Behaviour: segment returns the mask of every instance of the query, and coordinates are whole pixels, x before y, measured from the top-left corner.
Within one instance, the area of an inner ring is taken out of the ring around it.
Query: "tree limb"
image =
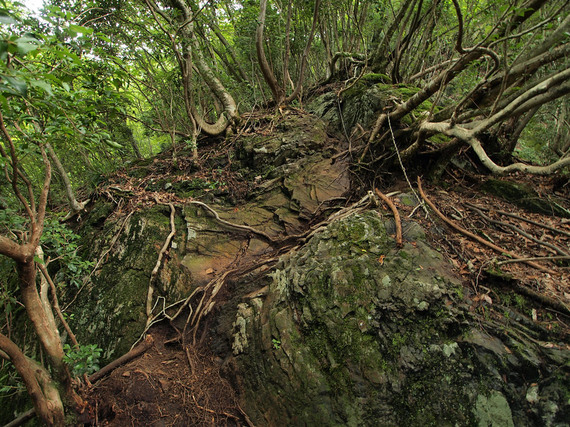
[[[93,374],[89,377],[89,381],[93,383],[97,381],[112,372],[113,370],[122,365],[137,357],[148,350],[153,345],[154,341],[152,335],[147,335],[143,343],[131,350],[127,353],[113,361],[98,371]]]
[[[24,355],[17,345],[4,335],[0,333],[0,348],[9,356],[12,363],[21,377],[31,398],[34,405],[35,412],[39,415],[42,420],[50,425],[63,425],[64,412],[62,403],[58,393],[54,393],[49,387],[55,389],[55,385],[45,382],[45,378],[49,378],[49,374],[41,365]],[[49,388],[44,389],[45,385]]]

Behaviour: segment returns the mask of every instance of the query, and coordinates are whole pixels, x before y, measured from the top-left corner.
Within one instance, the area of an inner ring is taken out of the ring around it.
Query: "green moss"
[[[436,144],[444,144],[449,142],[450,140],[451,142],[451,137],[449,137],[443,134],[439,133],[440,134],[436,134],[429,137],[429,141]]]
[[[570,213],[560,206],[565,202],[558,200],[554,197],[550,200],[541,196],[533,189],[525,184],[510,181],[495,179],[489,179],[482,185],[481,189],[485,192],[498,196],[516,205],[524,208],[532,212],[540,213],[548,215],[554,215],[566,218],[570,218]]]
[[[102,230],[90,228],[90,220],[86,222],[82,231],[82,257],[96,262],[106,252],[104,260],[95,274],[78,295],[69,312],[74,314],[71,325],[76,331],[79,341],[83,344],[95,344],[104,349],[103,363],[127,352],[140,335],[146,322],[145,306],[150,274],[156,261],[159,250],[170,230],[169,219],[169,209],[160,206],[133,214],[109,252],[109,246],[118,232],[122,220],[106,222]]]
[[[389,77],[385,74],[379,73],[370,73],[363,75],[360,81],[364,82],[373,83],[379,83],[389,81]]]

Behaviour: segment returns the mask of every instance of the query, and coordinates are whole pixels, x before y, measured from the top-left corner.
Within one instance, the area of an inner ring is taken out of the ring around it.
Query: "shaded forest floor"
[[[547,344],[569,349],[570,315],[570,261],[564,254],[570,252],[570,220],[550,215],[534,213],[481,190],[481,183],[487,177],[471,175],[459,170],[451,170],[437,187],[424,184],[424,190],[429,198],[446,217],[461,227],[523,258],[543,258],[528,261],[538,263],[543,269],[507,257],[453,230],[431,212],[428,216],[418,204],[419,194],[414,194],[407,183],[402,181],[380,190],[394,201],[404,221],[418,221],[425,230],[432,245],[446,255],[464,284],[464,302],[475,315],[491,318],[515,317],[531,323],[547,335],[557,337],[556,344]],[[113,370],[110,374],[82,391],[89,403],[85,415],[86,424],[121,426],[130,425],[161,426],[210,425],[252,425],[239,406],[231,373],[231,357],[211,352],[207,331],[198,346],[193,346],[164,322],[148,331],[154,337],[153,345],[141,355]],[[256,184],[232,172],[227,151],[218,151],[216,155],[206,149],[196,164],[183,149],[177,155],[174,163],[172,151],[161,154],[150,166],[152,173],[139,178],[125,170],[116,174],[105,183],[105,190],[116,184],[131,191],[130,209],[154,204],[159,198],[162,203],[173,198],[173,193],[149,192],[155,183],[172,182],[172,169],[192,169],[189,175],[177,175],[174,182],[199,178],[205,181],[217,183],[215,191],[223,191],[228,199],[238,204]],[[526,184],[544,198],[556,193],[558,200],[564,200],[562,208],[570,210],[570,185],[555,178],[517,176],[503,179]]]

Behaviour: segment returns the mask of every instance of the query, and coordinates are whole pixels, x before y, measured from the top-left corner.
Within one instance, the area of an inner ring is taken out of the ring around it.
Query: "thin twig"
[[[414,188],[411,183],[401,157],[399,149],[396,142],[394,134],[389,115],[387,115],[388,124],[391,137],[398,159],[400,167],[408,185],[410,189],[414,195],[417,200],[420,200]],[[422,206],[427,216],[429,214],[423,203],[420,202],[421,208]]]
[[[516,214],[500,210],[493,210],[499,214],[507,216],[529,223],[549,230],[570,237],[570,232],[553,227],[546,224],[542,223],[520,216]],[[489,211],[489,208],[481,207],[476,207],[483,211]],[[471,205],[468,202],[467,205]]]
[[[530,261],[538,261],[559,260],[570,260],[570,256],[550,256],[548,257],[532,257],[506,260],[498,262],[497,264],[500,265],[511,263],[523,262]]]
[[[551,249],[560,255],[570,258],[570,254],[569,254],[551,243],[545,242],[527,233],[523,230],[515,226],[515,225],[492,219],[492,218],[486,215],[475,205],[468,203],[466,203],[467,206],[478,214],[483,218],[489,222],[494,224],[499,225],[510,228],[524,237],[542,246],[547,247]]]

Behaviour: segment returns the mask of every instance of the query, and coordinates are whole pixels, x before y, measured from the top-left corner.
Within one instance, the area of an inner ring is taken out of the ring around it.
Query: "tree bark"
[[[258,25],[256,31],[255,43],[256,47],[256,51],[260,68],[265,81],[268,85],[272,93],[273,100],[276,105],[280,105],[284,99],[284,93],[282,88],[275,77],[266,57],[264,47],[264,30],[267,4],[267,0],[260,0],[260,12],[258,20]]]
[[[309,52],[315,33],[318,19],[321,0],[315,0],[315,3],[313,15],[313,21],[311,30],[301,59],[301,63],[299,69],[299,73],[297,83],[295,88],[292,94],[288,98],[287,96],[286,102],[289,103],[296,99],[299,96],[302,86]]]
[[[46,148],[49,156],[54,165],[63,181],[66,195],[70,207],[73,213],[77,213],[82,211],[85,208],[86,202],[80,203],[76,200],[74,191],[71,182],[67,173],[64,167],[56,153],[52,147],[48,142]]]
[[[200,75],[214,95],[221,101],[224,106],[225,116],[223,112],[214,124],[208,123],[198,112],[195,107],[191,107],[192,120],[194,120],[198,127],[206,133],[212,135],[218,135],[225,131],[231,121],[237,121],[239,116],[236,102],[207,64],[193,30],[193,13],[187,4],[182,0],[174,0],[175,7],[182,12],[182,16],[185,20],[181,24],[179,30],[184,36],[188,47],[184,55],[191,55]],[[181,63],[183,78],[189,79],[191,73],[191,69],[185,69],[183,63]],[[187,97],[190,97],[189,82],[187,82]],[[188,48],[192,45],[192,49]],[[188,57],[186,63],[188,63]]]
[[[9,357],[11,362],[21,377],[32,400],[36,413],[47,426],[64,426],[64,408],[58,391],[56,386],[50,378],[49,374],[46,369],[31,359],[25,356],[18,346],[7,337],[0,333],[0,347]]]

